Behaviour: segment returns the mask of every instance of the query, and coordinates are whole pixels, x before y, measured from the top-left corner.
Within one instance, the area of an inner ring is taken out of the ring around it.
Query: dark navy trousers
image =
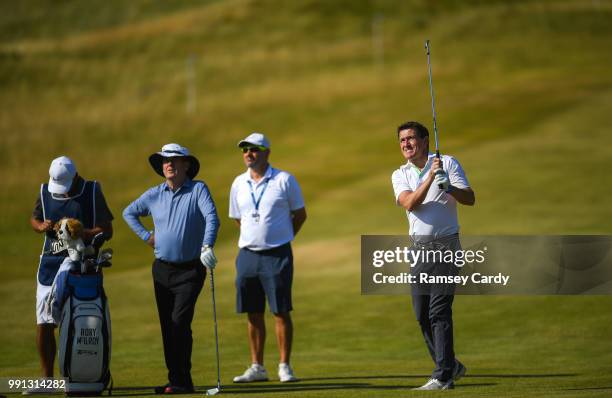
[[[416,318],[420,326],[427,348],[435,364],[435,368],[432,374],[432,377],[444,382],[452,378],[452,375],[455,364],[455,355],[453,345],[453,330],[452,311],[453,295],[412,295],[412,303]]]
[[[446,382],[452,378],[455,362],[453,335],[452,304],[454,299],[455,283],[417,283],[411,286],[413,308],[427,347],[435,366],[431,377]],[[432,261],[419,263],[411,270],[411,274],[416,275],[418,281],[421,272],[431,276],[455,276],[459,274],[459,269],[452,263],[448,263]],[[447,250],[457,251],[462,249],[457,235],[453,235],[421,244],[415,244],[412,250],[434,250],[443,252]]]

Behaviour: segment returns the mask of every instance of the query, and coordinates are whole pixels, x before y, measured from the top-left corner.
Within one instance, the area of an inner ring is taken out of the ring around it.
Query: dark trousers
[[[423,335],[428,350],[435,365],[432,377],[444,382],[452,378],[455,362],[453,335],[452,307],[455,290],[455,284],[436,283],[426,284],[418,283],[412,286],[412,303],[415,314]],[[432,276],[457,276],[460,270],[452,263],[431,261],[418,263],[410,272],[418,277],[422,273]],[[423,244],[416,244],[413,250],[459,251],[461,247],[457,234]]]
[[[423,335],[428,350],[435,364],[435,368],[431,376],[441,381],[446,381],[452,378],[453,369],[455,365],[455,356],[453,346],[453,330],[452,311],[453,295],[433,295],[412,295],[412,303],[415,314]]]
[[[152,270],[154,283],[154,288],[163,341],[165,361],[167,366],[169,383],[174,386],[193,387],[193,383],[190,375],[191,367],[191,356],[193,343],[191,325],[193,318],[196,301],[204,283],[206,272],[199,259],[186,263],[178,264],[171,264],[155,259]]]

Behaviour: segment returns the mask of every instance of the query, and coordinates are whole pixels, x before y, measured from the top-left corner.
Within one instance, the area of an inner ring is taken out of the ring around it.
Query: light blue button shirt
[[[202,245],[214,246],[220,224],[215,205],[211,195],[205,183],[188,179],[179,189],[173,192],[165,182],[148,190],[126,208],[123,212],[123,216],[128,225],[142,240],[147,241],[151,235],[141,223],[139,217],[151,215],[154,223],[155,248],[154,252],[156,258],[171,262],[184,262],[199,258]]]

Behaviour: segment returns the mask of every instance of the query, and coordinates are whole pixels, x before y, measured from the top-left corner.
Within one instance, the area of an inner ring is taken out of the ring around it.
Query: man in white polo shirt
[[[298,232],[306,219],[306,213],[302,193],[296,179],[289,173],[273,168],[268,162],[270,151],[270,143],[263,134],[253,133],[238,143],[243,153],[243,160],[248,168],[246,172],[236,177],[232,185],[230,195],[229,216],[240,226],[239,251],[236,262],[237,313],[248,313],[248,333],[252,365],[242,374],[232,380],[237,383],[242,383],[269,380],[263,361],[263,356],[266,333],[264,315],[266,298],[275,318],[275,330],[280,353],[278,373],[281,382],[292,382],[297,380],[290,365],[290,358],[293,335],[293,328],[290,312],[292,308],[291,290],[293,274],[293,257],[290,243]]]
[[[398,127],[397,131],[401,153],[408,162],[392,173],[392,181],[396,203],[406,209],[410,228],[410,234],[414,250],[461,250],[458,234],[459,228],[457,213],[457,202],[471,207],[475,202],[475,196],[458,161],[451,156],[445,155],[439,157],[429,151],[429,134],[427,128],[417,122],[407,122]],[[466,367],[454,357],[453,338],[452,307],[454,295],[454,285],[412,285],[412,301],[414,310],[430,354],[435,364],[435,368],[429,381],[417,390],[442,390],[454,387],[454,383],[466,373]],[[459,273],[457,267],[451,263],[424,262],[415,265],[410,273],[426,273],[430,275],[446,275]]]

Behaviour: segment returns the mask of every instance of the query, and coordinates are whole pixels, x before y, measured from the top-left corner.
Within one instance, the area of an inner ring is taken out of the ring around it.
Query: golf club
[[[429,77],[429,81],[430,93],[432,102],[433,124],[435,144],[436,156],[439,160],[440,158],[439,146],[438,139],[438,135],[436,119],[435,102],[432,79],[432,72],[430,58],[430,49],[429,40],[426,40],[425,44],[425,48],[427,53],[427,57]],[[439,188],[443,189],[442,184],[439,184]]]
[[[212,300],[213,310],[214,328],[215,334],[216,356],[217,368],[217,387],[213,388],[207,390],[206,395],[209,396],[215,395],[221,392],[220,375],[219,347],[218,340],[218,333],[217,324],[216,309],[214,277],[214,269],[211,269],[210,272],[211,276],[210,281],[211,279]]]

